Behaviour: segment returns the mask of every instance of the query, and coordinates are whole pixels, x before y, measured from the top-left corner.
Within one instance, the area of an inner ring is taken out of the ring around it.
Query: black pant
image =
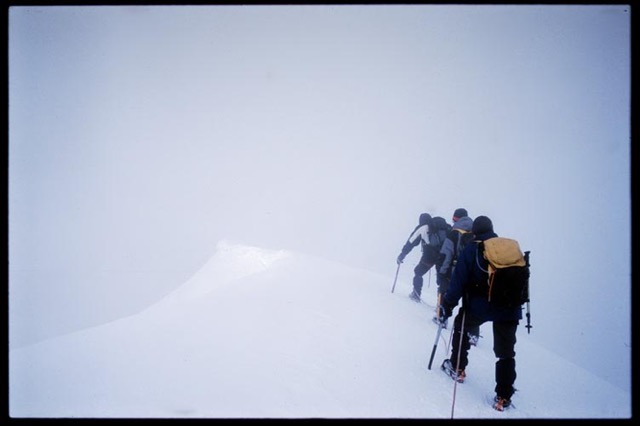
[[[431,262],[423,256],[419,262],[414,269],[413,286],[414,291],[419,295],[421,295],[421,291],[423,286],[423,276],[436,264]]]
[[[514,392],[513,384],[516,378],[515,359],[516,330],[520,320],[492,322],[494,342],[493,350],[495,355],[498,359],[495,365],[496,394],[504,398],[510,399]],[[454,320],[454,331],[452,341],[452,351],[450,359],[452,365],[464,370],[468,363],[468,352],[470,348],[470,344],[467,333],[478,335],[480,325],[486,322],[468,314],[464,315],[464,310],[460,309]],[[461,331],[465,334],[461,342]],[[462,327],[464,318],[464,328]]]
[[[444,295],[446,292],[448,288],[450,281],[450,277],[448,276],[444,276],[440,274],[437,275],[438,294]]]

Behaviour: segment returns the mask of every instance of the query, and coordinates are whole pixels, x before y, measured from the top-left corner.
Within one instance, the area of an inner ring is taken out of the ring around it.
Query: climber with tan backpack
[[[492,221],[486,216],[478,216],[473,222],[472,231],[475,236],[474,241],[468,244],[460,254],[449,285],[442,299],[439,321],[443,322],[452,315],[453,310],[462,298],[462,304],[454,320],[451,356],[443,361],[441,369],[457,383],[464,383],[467,374],[468,354],[471,344],[465,337],[465,330],[477,328],[485,322],[492,322],[493,340],[493,348],[497,361],[495,365],[495,395],[492,405],[497,411],[502,411],[511,405],[511,398],[515,391],[514,385],[516,377],[515,348],[517,328],[522,317],[523,305],[529,301],[529,252],[523,253],[516,240],[499,237],[494,231]]]

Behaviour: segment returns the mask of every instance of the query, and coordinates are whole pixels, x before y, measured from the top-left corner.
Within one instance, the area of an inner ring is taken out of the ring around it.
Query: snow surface
[[[427,367],[438,327],[431,321],[437,286],[426,274],[422,305],[411,301],[407,296],[411,288],[410,280],[399,278],[392,294],[393,275],[385,276],[296,252],[266,249],[221,241],[211,259],[187,282],[159,302],[136,315],[10,351],[10,417],[83,418],[416,418],[441,419],[456,418],[615,419],[631,417],[630,394],[530,341],[522,322],[518,332],[516,393],[513,398],[514,409],[501,413],[490,408],[487,402],[494,392],[494,359],[490,323],[482,325],[479,345],[471,350],[466,383],[456,384],[438,368],[447,354],[450,330],[443,330],[431,371]],[[400,268],[409,275],[414,266],[406,262]]]

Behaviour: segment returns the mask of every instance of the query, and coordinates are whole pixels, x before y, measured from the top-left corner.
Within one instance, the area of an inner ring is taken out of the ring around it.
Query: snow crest
[[[216,247],[216,251],[209,261],[188,280],[181,286],[169,295],[168,298],[186,300],[198,298],[216,289],[248,276],[263,272],[270,268],[276,263],[291,256],[291,253],[285,250],[270,250],[253,246],[232,243],[226,240],[220,240]]]

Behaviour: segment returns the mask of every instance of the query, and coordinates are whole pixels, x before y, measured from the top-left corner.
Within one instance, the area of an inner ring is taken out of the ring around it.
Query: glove
[[[400,254],[397,259],[397,264],[399,264],[403,263],[404,257],[402,254]]]
[[[439,316],[438,320],[442,323],[445,323],[450,316],[451,318],[452,312],[452,308],[444,304],[440,304],[438,312],[439,312]]]

